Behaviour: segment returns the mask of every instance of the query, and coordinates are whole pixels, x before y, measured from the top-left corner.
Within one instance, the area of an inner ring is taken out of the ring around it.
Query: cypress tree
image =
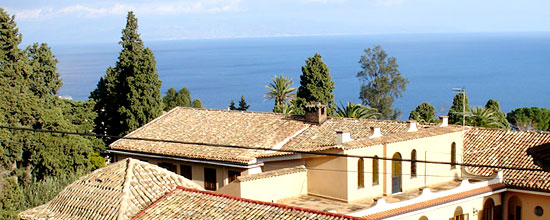
[[[506,113],[502,112],[500,108],[500,105],[498,101],[493,99],[489,99],[486,104],[485,107],[486,108],[493,110],[495,114],[498,119],[499,124],[502,128],[509,129],[510,129],[510,124],[506,118]]]
[[[123,136],[145,124],[157,117],[162,113],[163,107],[160,90],[161,84],[156,69],[156,62],[152,52],[149,48],[145,48],[140,36],[137,31],[138,28],[137,19],[132,12],[128,12],[126,27],[123,29],[120,43],[122,48],[115,66],[107,69],[105,76],[101,78],[96,89],[92,92],[91,96],[96,102],[95,110],[99,111],[98,118],[96,122],[96,132],[105,133],[112,135]]]
[[[459,93],[453,97],[453,103],[448,113],[449,119],[449,123],[454,124],[458,124],[462,125],[463,119],[463,110],[465,114],[466,113],[470,112],[470,107],[469,107],[467,95],[464,97],[465,93]],[[464,106],[463,104],[463,99],[465,102]]]
[[[239,107],[235,109],[237,110],[246,111],[247,111],[248,108],[250,108],[250,105],[247,104],[245,100],[244,96],[241,96],[241,100],[239,102]]]
[[[306,61],[306,65],[302,66],[302,74],[300,77],[300,86],[297,93],[297,98],[295,102],[298,114],[303,114],[305,105],[314,102],[318,102],[327,106],[330,113],[334,112],[334,96],[332,92],[335,87],[330,75],[330,71],[326,64],[322,60],[320,54],[316,53],[313,57],[309,57]]]

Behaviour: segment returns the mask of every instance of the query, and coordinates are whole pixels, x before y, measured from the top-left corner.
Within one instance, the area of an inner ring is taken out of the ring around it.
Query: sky
[[[117,42],[126,19],[127,12],[131,10],[135,12],[139,23],[139,31],[144,41],[153,40],[224,38],[247,37],[286,36],[385,34],[406,33],[450,33],[473,32],[550,32],[550,1],[544,0],[350,0],[160,0],[156,1],[134,0],[117,1],[105,0],[2,0],[0,6],[10,14],[16,16],[16,22],[23,36],[24,45],[34,42],[59,43]]]

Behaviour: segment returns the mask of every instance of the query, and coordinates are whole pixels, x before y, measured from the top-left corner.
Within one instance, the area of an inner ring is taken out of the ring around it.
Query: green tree
[[[498,101],[493,99],[489,99],[486,104],[485,107],[485,108],[490,109],[493,111],[498,119],[499,124],[498,128],[510,129],[510,124],[506,118],[506,113],[502,112],[500,108],[500,105]]]
[[[196,99],[194,100],[193,101],[192,106],[195,108],[203,108],[202,103],[200,99]]]
[[[228,108],[230,109],[228,110],[237,110],[236,106],[235,108],[235,103],[232,99],[230,103],[230,104]]]
[[[379,45],[372,48],[364,49],[365,55],[361,55],[360,63],[363,70],[356,75],[362,82],[359,98],[362,100],[363,105],[369,106],[378,110],[383,119],[396,119],[402,112],[398,109],[393,109],[392,107],[394,99],[402,96],[402,92],[405,91],[408,80],[401,76],[401,74],[398,69],[398,65],[395,57],[388,57],[387,53]]]
[[[430,103],[426,102],[425,102],[417,106],[415,110],[411,111],[409,116],[409,120],[415,120],[419,122],[433,123],[437,122],[436,118],[435,117],[435,109]]]
[[[192,101],[189,90],[186,88],[181,89],[178,93],[174,88],[170,88],[167,92],[165,97],[163,97],[164,109],[164,111],[168,111],[177,106],[186,107],[192,107],[193,102]]]
[[[245,100],[244,96],[241,96],[241,100],[239,102],[239,107],[235,109],[237,110],[246,111],[247,111],[248,108],[250,108],[250,105],[247,104]]]
[[[294,114],[296,112],[293,104],[288,104],[290,103],[283,102],[283,104],[275,106],[273,110],[273,112],[277,113],[288,114]]]
[[[330,114],[334,111],[334,96],[332,93],[335,87],[330,75],[330,71],[326,64],[323,61],[320,54],[316,53],[313,57],[309,57],[305,62],[307,63],[302,68],[302,74],[300,77],[300,86],[297,92],[297,97],[294,103],[298,114],[304,114],[304,107],[308,104],[316,102],[326,105]]]
[[[546,131],[550,130],[550,109],[541,108],[535,107],[525,107],[521,108],[513,110],[507,114],[507,120],[511,123],[513,128],[520,130],[533,130]]]
[[[163,107],[160,90],[161,84],[156,71],[156,62],[152,52],[149,48],[145,48],[140,36],[137,31],[138,26],[137,19],[132,12],[128,12],[126,27],[123,29],[120,43],[122,48],[115,67],[109,67],[106,72],[105,76],[101,78],[96,89],[91,94],[91,98],[96,101],[96,105],[94,109],[100,112],[96,124],[96,132],[101,133],[106,133],[112,135],[122,136],[142,126],[158,116],[162,113]]]
[[[265,95],[266,99],[275,99],[274,110],[275,113],[275,109],[284,104],[286,104],[294,98],[296,94],[294,93],[297,88],[291,88],[292,84],[293,84],[292,79],[281,74],[280,76],[275,76],[270,84],[265,87],[269,90]]]
[[[505,125],[500,122],[497,113],[493,109],[479,106],[470,109],[470,114],[467,116],[466,121],[467,125],[479,127],[498,128],[505,128]]]
[[[53,54],[50,47],[49,48],[47,44],[43,43],[39,46],[38,43],[34,43],[33,45],[26,48],[26,54],[30,62],[31,67],[32,71],[28,76],[31,84],[31,89],[37,96],[41,97],[53,97],[57,95],[58,91],[62,87],[62,82],[60,78],[59,79],[60,75],[57,71],[56,65],[58,61]]]
[[[453,99],[453,103],[449,110],[448,114],[449,118],[449,123],[454,124],[459,124],[461,125],[463,121],[463,112],[467,113],[470,112],[470,108],[468,103],[468,99],[467,95],[464,94],[466,93],[459,93],[455,95]]]
[[[376,119],[381,115],[374,109],[362,106],[359,104],[352,103],[348,101],[346,105],[340,103],[340,106],[338,106],[336,111],[335,116],[339,117],[354,118],[372,119]]]

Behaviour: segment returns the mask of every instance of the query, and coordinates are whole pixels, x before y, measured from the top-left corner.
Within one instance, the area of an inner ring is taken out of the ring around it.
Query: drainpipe
[[[387,166],[388,160],[383,160],[383,173],[382,171],[383,176],[382,180],[383,188],[383,195],[386,196],[388,195],[387,190],[387,175],[388,177],[387,170]],[[383,158],[387,158],[387,143],[384,143],[383,146]]]

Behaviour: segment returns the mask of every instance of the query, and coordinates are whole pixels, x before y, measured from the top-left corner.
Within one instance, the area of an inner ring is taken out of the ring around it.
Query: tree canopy
[[[416,107],[416,109],[410,112],[409,119],[410,120],[415,120],[419,122],[434,123],[438,121],[435,117],[435,109],[430,103],[426,102],[424,102]]]
[[[388,57],[388,54],[378,45],[373,48],[364,49],[365,55],[362,55],[359,61],[363,70],[356,75],[362,82],[359,99],[360,98],[363,104],[369,106],[378,110],[383,119],[396,119],[402,112],[398,109],[393,109],[392,106],[395,99],[402,96],[402,92],[406,90],[406,85],[408,84],[408,80],[402,76],[398,69],[397,61],[395,57]]]
[[[156,69],[156,62],[152,52],[149,48],[145,48],[140,36],[137,31],[138,28],[137,19],[132,12],[128,12],[126,27],[122,31],[121,41],[119,43],[122,48],[115,66],[107,69],[105,76],[100,79],[96,88],[91,94],[91,98],[96,101],[95,110],[100,112],[96,121],[96,132],[119,136],[123,136],[145,124],[162,114],[163,106],[160,90],[161,84]]]
[[[96,114],[92,111],[89,103],[64,100],[56,96],[62,83],[56,68],[57,61],[48,45],[35,43],[24,50],[18,49],[22,38],[17,28],[13,18],[0,8],[0,126],[21,127],[33,129],[44,129],[56,131],[72,131],[89,132]],[[88,170],[102,166],[104,162],[98,151],[102,149],[102,142],[95,139],[72,135],[65,136],[55,134],[6,129],[0,129],[0,196],[0,219],[13,219],[19,210],[30,207],[33,203],[29,200],[44,202],[50,200],[53,195],[42,192],[56,192],[51,188],[32,188],[47,181],[51,184],[57,184],[61,188],[65,186],[58,180],[83,170]]]
[[[297,95],[295,102],[297,113],[302,114],[304,113],[304,107],[308,104],[316,102],[326,105],[330,113],[334,112],[334,96],[332,93],[335,87],[330,75],[330,71],[326,64],[323,61],[320,54],[316,53],[313,57],[309,57],[305,62],[307,63],[302,68],[302,74],[300,77],[300,87],[298,88]]]
[[[377,113],[376,109],[369,108],[362,105],[349,102],[347,102],[347,104],[340,103],[340,106],[338,106],[336,111],[335,116],[339,117],[354,118],[373,119],[377,119],[380,115],[381,114]]]
[[[511,123],[513,128],[520,130],[526,131],[533,130],[546,131],[550,130],[550,109],[534,107],[525,107],[521,108],[513,110],[507,114],[507,120]]]
[[[241,98],[239,102],[239,107],[234,110],[238,110],[245,111],[249,108],[250,108],[250,105],[247,104],[245,100],[244,96],[241,96]]]
[[[265,95],[265,99],[274,99],[275,101],[273,112],[278,112],[281,108],[282,105],[287,104],[296,96],[295,92],[296,88],[291,88],[293,83],[292,79],[281,74],[280,76],[275,76],[270,84],[265,87],[269,90]]]
[[[505,129],[510,129],[510,124],[506,118],[506,113],[502,112],[500,108],[500,105],[498,101],[493,99],[489,99],[486,104],[485,107],[485,108],[490,109],[494,112],[496,118],[497,116],[498,120],[498,125],[497,127]]]
[[[466,93],[459,93],[454,96],[452,105],[449,110],[448,114],[449,118],[449,123],[454,124],[460,124],[460,126],[463,122],[463,112],[466,113],[470,112],[470,108],[468,103],[468,99],[467,95],[464,94]]]
[[[175,88],[171,88],[166,92],[166,96],[163,97],[164,109],[164,111],[168,111],[177,106],[186,107],[202,108],[202,104],[200,100],[198,99],[192,100],[190,94],[189,90],[186,88],[181,89],[178,93]]]

